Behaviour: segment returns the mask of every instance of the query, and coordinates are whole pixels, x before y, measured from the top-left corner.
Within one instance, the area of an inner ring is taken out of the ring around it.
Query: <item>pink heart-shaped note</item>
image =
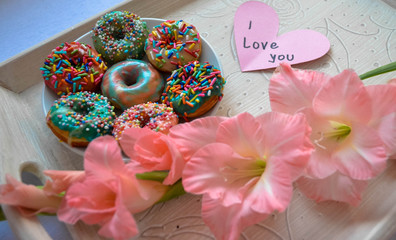
[[[282,62],[286,62],[290,64],[295,64],[310,61],[319,58],[328,52],[330,48],[330,41],[322,34],[312,30],[296,30],[277,36],[279,25],[279,21],[278,16],[274,9],[264,3],[256,1],[249,1],[241,5],[237,10],[234,21],[234,33],[236,48],[240,66],[242,71],[250,71],[277,67]]]

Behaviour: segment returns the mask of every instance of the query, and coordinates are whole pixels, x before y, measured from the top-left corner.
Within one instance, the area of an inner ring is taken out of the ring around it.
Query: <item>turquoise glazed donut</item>
[[[101,87],[103,95],[105,95],[114,106],[123,110],[135,105],[148,102],[154,102],[159,100],[164,87],[164,82],[160,73],[149,63],[139,60],[127,60],[118,63],[109,68],[105,75],[104,75]]]
[[[202,115],[209,111],[217,102],[221,100],[223,95],[222,92],[224,87],[225,81],[221,74],[221,71],[206,62],[192,61],[184,66],[173,71],[171,75],[167,80],[163,96],[162,96],[161,101],[172,107],[179,116],[185,118],[194,118]]]
[[[140,19],[140,17],[127,11],[114,11],[104,15],[101,19],[98,20],[93,30],[93,35],[92,39],[96,50],[102,57],[108,65],[110,65],[128,59],[142,59],[145,53],[144,46],[145,48],[145,42],[148,36],[148,29],[146,23]]]
[[[65,142],[74,147],[86,147],[90,141],[100,136],[112,133],[113,125],[116,116],[113,110],[115,108],[109,104],[106,97],[99,94],[83,91],[84,92],[71,93],[64,95],[59,99],[57,99],[51,107],[46,118],[48,126],[61,141]]]

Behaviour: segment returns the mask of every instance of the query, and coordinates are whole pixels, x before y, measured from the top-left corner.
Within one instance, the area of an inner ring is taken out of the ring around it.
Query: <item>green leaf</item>
[[[396,70],[396,62],[392,62],[392,63],[382,66],[370,71],[363,74],[359,76],[361,80],[362,80],[375,76],[389,72],[394,71]]]
[[[161,199],[157,201],[157,203],[164,202],[174,198],[185,194],[186,193],[184,189],[182,184],[182,180],[180,179],[174,184],[170,186],[169,185],[169,190],[163,195]]]

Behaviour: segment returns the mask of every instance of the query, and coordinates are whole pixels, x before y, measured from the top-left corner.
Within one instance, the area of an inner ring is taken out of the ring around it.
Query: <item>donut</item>
[[[88,143],[97,137],[112,133],[114,119],[117,118],[113,110],[115,108],[108,103],[107,98],[97,93],[85,92],[70,93],[62,96],[53,103],[46,117],[46,121],[48,126],[57,137],[62,141],[67,143],[73,147],[84,147],[88,145]]]
[[[40,69],[46,86],[58,95],[64,95],[71,92],[73,93],[81,91],[95,91],[99,90],[102,79],[107,67],[103,60],[91,46],[87,44],[76,42],[69,43],[65,42],[54,49],[52,51],[45,59],[44,64]]]
[[[96,50],[101,54],[105,61],[109,66],[115,63],[128,59],[142,59],[145,53],[144,47],[148,34],[148,30],[146,22],[142,21],[136,14],[125,11],[113,11],[106,14],[99,19],[93,29],[93,34],[92,39]]]
[[[109,68],[105,75],[104,75],[101,87],[103,95],[106,96],[113,105],[118,108],[124,110],[134,105],[145,103],[151,101],[159,101],[164,87],[164,81],[161,74],[150,64],[141,60],[126,60],[116,64]]]
[[[177,21],[173,20],[168,20],[153,28],[147,39],[145,48],[148,59],[157,69],[167,72],[171,72],[179,67],[184,65],[191,61],[199,59],[201,52],[201,41],[199,33],[194,26],[181,20]]]
[[[125,129],[132,128],[148,128],[154,131],[160,132],[166,134],[168,133],[170,128],[178,123],[178,117],[171,108],[164,104],[148,102],[142,104],[136,105],[124,111],[121,115],[117,117],[114,123],[113,135],[118,141],[122,136],[122,134]]]
[[[178,115],[182,117],[191,118],[197,117],[202,115],[209,111],[223,96],[222,92],[224,87],[225,81],[221,74],[222,72],[207,62],[201,63],[198,61],[193,61],[173,71],[171,75],[167,80],[161,102],[171,106]]]

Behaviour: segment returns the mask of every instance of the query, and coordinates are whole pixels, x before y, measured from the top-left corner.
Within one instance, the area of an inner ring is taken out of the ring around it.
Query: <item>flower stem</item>
[[[138,179],[145,180],[151,180],[161,182],[168,176],[168,171],[155,171],[151,172],[137,173],[136,176]]]
[[[386,65],[382,66],[370,71],[363,74],[359,76],[361,80],[362,80],[375,76],[389,72],[394,71],[396,70],[396,62],[393,62]]]
[[[182,180],[180,179],[174,184],[170,186],[169,185],[169,190],[163,195],[161,199],[157,201],[157,203],[164,202],[174,198],[182,195],[186,193],[184,189],[182,184]]]
[[[6,219],[6,217],[2,209],[2,207],[0,207],[0,221],[5,221]]]

